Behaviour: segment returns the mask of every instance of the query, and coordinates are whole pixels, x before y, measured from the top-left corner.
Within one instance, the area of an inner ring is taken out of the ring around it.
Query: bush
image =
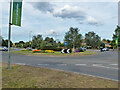
[[[33,50],[33,53],[40,53],[42,51],[40,50]]]
[[[29,51],[26,49],[22,50],[20,51]]]
[[[43,50],[50,50],[57,51],[61,51],[63,49],[61,48],[54,47],[48,46],[41,48]]]
[[[45,50],[45,53],[54,53],[54,51],[52,50]]]

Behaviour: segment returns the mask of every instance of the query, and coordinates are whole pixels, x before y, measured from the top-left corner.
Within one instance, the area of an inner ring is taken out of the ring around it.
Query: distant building
[[[111,48],[112,46],[109,44],[112,42],[108,43],[104,41],[102,41],[105,45],[105,47]]]
[[[83,46],[84,46],[87,44],[85,43],[80,44]]]

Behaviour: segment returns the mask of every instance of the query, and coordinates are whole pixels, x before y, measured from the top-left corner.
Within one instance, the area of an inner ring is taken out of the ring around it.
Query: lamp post
[[[32,31],[30,31],[29,34],[29,47],[31,47],[31,35]]]
[[[10,7],[9,20],[9,28],[8,41],[8,70],[10,67],[10,44],[11,32],[11,24],[12,26],[11,21],[11,14],[12,4],[12,0],[10,0]]]

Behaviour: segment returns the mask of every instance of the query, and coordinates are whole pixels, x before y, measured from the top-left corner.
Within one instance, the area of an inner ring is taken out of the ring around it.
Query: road
[[[69,57],[58,57],[50,56],[52,57],[48,56],[49,57],[41,56],[30,56],[20,55],[16,55],[12,54],[11,57],[11,63],[23,65],[27,65],[39,67],[51,68],[54,69],[68,71],[82,74],[91,76],[100,77],[112,80],[118,80],[118,53],[115,51],[111,51],[107,52],[99,52],[99,54],[97,55],[89,56],[85,56]],[[7,62],[8,59],[8,55],[7,54],[3,52],[2,55],[2,62]]]

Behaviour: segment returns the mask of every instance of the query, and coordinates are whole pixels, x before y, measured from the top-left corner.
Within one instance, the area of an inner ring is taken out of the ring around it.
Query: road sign
[[[67,41],[66,43],[65,41],[65,45],[68,45]]]
[[[115,43],[118,44],[118,38],[116,38]]]
[[[72,53],[72,50],[70,49],[63,49],[62,48],[61,53]]]
[[[12,20],[12,24],[17,26],[21,26],[21,21],[22,7],[22,0],[16,1],[17,0],[13,0],[13,7]]]

